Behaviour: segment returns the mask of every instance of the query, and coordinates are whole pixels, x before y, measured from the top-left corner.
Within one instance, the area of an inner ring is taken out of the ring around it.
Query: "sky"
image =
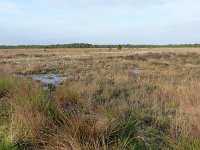
[[[171,44],[194,43],[200,43],[200,0],[0,0],[0,45],[43,44],[83,43],[100,44]]]

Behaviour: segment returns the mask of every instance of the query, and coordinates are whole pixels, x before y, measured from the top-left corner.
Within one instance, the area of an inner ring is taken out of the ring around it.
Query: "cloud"
[[[11,13],[15,13],[20,11],[20,10],[19,6],[15,3],[10,2],[6,1],[0,1],[0,13],[7,13],[5,14]]]
[[[103,12],[103,13],[108,12],[126,12],[132,10],[139,10],[141,9],[159,5],[163,4],[167,1],[165,0],[122,0],[124,1],[120,0],[56,0],[58,1],[50,0],[40,0],[44,3],[50,5],[54,7],[58,7],[64,9],[72,7],[79,11],[92,12],[100,13]]]
[[[187,42],[198,41],[200,33],[198,30],[200,23],[200,9],[198,8],[200,4],[200,0],[193,0],[189,1],[185,0],[29,0],[31,1],[23,0],[0,0],[0,21],[5,23],[0,24],[0,35],[7,35],[0,38],[0,42],[7,41],[7,43],[35,43],[46,43],[75,42],[82,41],[94,43],[117,43],[121,42],[128,43],[145,43],[143,44],[153,43],[162,44],[160,43],[183,42]]]

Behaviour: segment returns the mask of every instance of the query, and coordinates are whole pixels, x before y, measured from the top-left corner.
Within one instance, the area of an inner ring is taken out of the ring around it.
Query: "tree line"
[[[41,49],[39,48],[43,49],[60,48],[119,48],[117,49],[126,48],[162,48],[167,47],[171,48],[186,47],[200,47],[200,44],[178,44],[160,45],[137,45],[127,44],[109,45],[95,45],[87,43],[74,43],[70,44],[65,44],[47,45],[19,45],[15,46],[9,45],[0,45],[0,49],[34,49],[36,48]]]

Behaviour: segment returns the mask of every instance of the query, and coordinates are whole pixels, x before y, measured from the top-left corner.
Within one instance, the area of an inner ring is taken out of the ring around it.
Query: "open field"
[[[124,49],[120,50],[114,49],[32,49],[0,50],[0,145],[0,149],[5,150],[25,150],[29,149],[60,150],[130,150],[134,149],[138,150],[155,149],[161,150],[165,149],[186,150],[190,149],[195,150],[200,149],[200,95],[199,91],[200,87],[200,48],[147,48],[143,49]],[[64,79],[61,84],[46,91],[43,89],[44,83],[39,82],[32,79],[19,77],[18,75],[41,74],[47,74],[52,73],[63,75]]]
[[[164,52],[174,52],[178,53],[191,52],[195,52],[199,53],[200,52],[200,48],[123,48],[123,51],[115,48],[110,48],[112,49],[106,48],[59,48],[57,49],[1,49],[0,52],[0,58],[10,58],[22,56],[26,57],[28,56],[32,57],[57,56],[61,56],[65,55],[68,56],[81,55],[88,54],[92,55],[103,54],[128,54],[152,52],[159,52],[157,53]]]

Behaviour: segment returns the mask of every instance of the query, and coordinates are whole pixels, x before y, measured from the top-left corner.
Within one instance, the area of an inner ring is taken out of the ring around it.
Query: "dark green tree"
[[[119,50],[123,49],[122,48],[122,45],[118,45],[117,48]]]

